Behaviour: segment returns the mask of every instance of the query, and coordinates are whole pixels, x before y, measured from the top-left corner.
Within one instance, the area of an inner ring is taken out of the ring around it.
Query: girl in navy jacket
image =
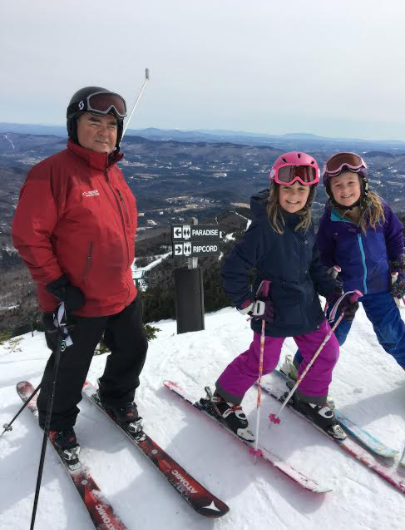
[[[321,264],[316,250],[310,208],[319,178],[319,171],[316,161],[304,153],[293,152],[284,154],[276,160],[270,174],[272,187],[251,198],[252,223],[225,263],[222,271],[224,288],[241,313],[250,315],[254,338],[249,348],[232,362],[219,377],[216,383],[216,391],[211,400],[214,410],[228,426],[242,438],[253,442],[254,436],[247,428],[248,422],[240,406],[245,393],[257,381],[259,373],[260,335],[262,319],[266,319],[263,374],[271,373],[277,365],[285,337],[292,337],[301,350],[304,360],[299,370],[303,371],[331,328],[323,313],[317,293],[335,300],[341,295],[341,287],[327,272],[327,268]],[[308,415],[326,430],[338,428],[334,415],[326,403],[333,368],[338,358],[338,343],[333,334],[295,394],[294,403],[303,413]],[[253,295],[263,280],[271,281],[269,296],[260,303]],[[253,267],[257,273],[252,290],[249,280],[249,272]]]

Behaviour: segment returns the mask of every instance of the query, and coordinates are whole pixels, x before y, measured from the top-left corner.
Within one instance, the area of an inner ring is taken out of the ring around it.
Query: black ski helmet
[[[77,119],[85,112],[90,112],[94,114],[105,115],[105,112],[99,112],[95,109],[88,107],[88,97],[94,94],[110,94],[111,96],[115,96],[121,99],[123,103],[124,111],[122,114],[118,114],[114,106],[111,107],[111,113],[116,117],[118,126],[117,131],[117,138],[116,149],[118,150],[122,138],[124,117],[126,116],[126,104],[124,99],[116,93],[102,87],[91,86],[89,87],[85,87],[79,90],[72,96],[67,109],[67,126],[68,136],[73,142],[78,143],[77,130]]]

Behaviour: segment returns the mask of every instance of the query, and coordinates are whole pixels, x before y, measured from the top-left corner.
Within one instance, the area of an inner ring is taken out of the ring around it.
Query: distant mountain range
[[[306,151],[312,154],[321,166],[334,151],[349,150],[362,152],[369,163],[371,187],[392,204],[397,213],[405,213],[405,142],[369,142],[358,140],[331,139],[304,133],[272,137],[261,135],[245,136],[249,133],[225,131],[172,131],[156,129],[133,130],[124,140],[122,146],[125,156],[120,164],[129,185],[137,198],[139,210],[142,214],[139,220],[139,227],[146,232],[151,230],[162,229],[174,223],[181,223],[193,216],[203,222],[214,218],[222,212],[234,210],[237,204],[248,203],[251,194],[269,186],[269,171],[274,160],[283,152],[294,150]],[[63,127],[55,127],[0,123],[0,244],[7,244],[13,215],[20,188],[30,167],[66,146],[66,135]],[[326,198],[324,188],[320,184],[314,204],[315,216],[319,216]]]
[[[397,140],[387,140],[377,141],[352,138],[339,138],[325,137],[304,132],[296,133],[289,133],[282,135],[273,135],[262,133],[256,133],[240,131],[202,129],[189,131],[174,129],[144,128],[146,129],[127,129],[128,136],[136,136],[155,141],[205,142],[213,143],[222,142],[228,142],[247,145],[271,145],[283,149],[283,145],[288,149],[302,149],[307,148],[310,152],[320,144],[336,145],[341,150],[351,145],[350,149],[374,150],[378,146],[382,146],[389,151],[399,149],[405,150],[405,142]],[[66,126],[33,124],[20,124],[0,122],[0,133],[13,133],[39,135],[49,135],[67,137]]]

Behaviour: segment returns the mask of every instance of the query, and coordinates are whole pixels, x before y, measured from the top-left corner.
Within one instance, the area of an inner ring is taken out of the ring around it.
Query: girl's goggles
[[[78,106],[80,111],[86,112],[85,111],[100,115],[107,115],[113,112],[117,119],[124,119],[127,114],[126,104],[124,99],[119,94],[108,92],[96,92],[91,94],[85,99],[81,101]]]
[[[310,165],[284,165],[286,166],[281,166],[276,169],[272,169],[270,173],[270,178],[274,180],[278,184],[287,186],[291,185],[297,181],[305,186],[313,185],[319,182],[319,171],[314,167]]]
[[[350,170],[356,172],[363,168],[367,170],[367,165],[362,157],[354,153],[346,152],[341,152],[343,153],[338,153],[330,158],[326,163],[324,168],[324,172],[330,176],[337,175],[341,172],[344,167],[346,167]]]

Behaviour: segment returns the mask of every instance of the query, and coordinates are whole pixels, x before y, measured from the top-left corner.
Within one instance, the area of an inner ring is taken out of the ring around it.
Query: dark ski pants
[[[131,304],[118,314],[101,317],[80,317],[73,314],[69,319],[69,325],[72,324],[70,335],[74,343],[61,353],[51,424],[51,429],[63,430],[74,426],[79,412],[78,404],[82,398],[81,391],[87,375],[95,349],[104,334],[103,341],[112,352],[107,358],[104,373],[100,379],[100,394],[104,402],[120,406],[134,400],[135,390],[139,385],[139,376],[144,365],[148,345],[142,321],[142,303],[138,296]],[[54,363],[57,344],[57,333],[52,332],[52,314],[44,313],[44,320],[47,345],[53,352],[47,363],[43,377],[41,389],[38,399],[39,423],[44,426],[49,395],[51,391],[54,372]]]
[[[358,300],[363,304],[365,312],[372,325],[377,337],[378,341],[385,351],[390,354],[403,369],[405,369],[405,324],[402,319],[400,312],[391,294],[389,293],[367,294]],[[335,332],[336,337],[342,346],[345,342],[353,322],[348,322],[344,317]],[[294,358],[294,364],[299,367],[302,357],[298,351]],[[335,320],[339,317],[339,312]]]

